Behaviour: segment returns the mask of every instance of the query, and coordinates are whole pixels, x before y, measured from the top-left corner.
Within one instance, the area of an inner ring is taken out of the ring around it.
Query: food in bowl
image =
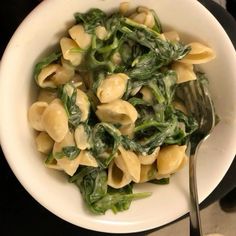
[[[30,106],[28,116],[30,125],[38,132],[36,136],[36,144],[38,151],[46,156],[45,165],[50,168],[64,171],[69,177],[69,181],[77,185],[89,210],[96,214],[103,214],[110,208],[114,213],[128,209],[132,200],[149,196],[150,192],[132,193],[133,184],[148,182],[159,184],[167,184],[171,175],[181,169],[187,161],[186,149],[190,135],[197,130],[198,125],[192,114],[187,111],[183,104],[176,96],[175,92],[180,83],[187,83],[192,80],[201,80],[205,75],[196,71],[194,65],[205,63],[215,58],[215,54],[212,49],[198,42],[182,44],[179,34],[175,31],[163,32],[159,19],[154,11],[142,6],[133,11],[129,11],[127,3],[122,3],[118,12],[108,15],[100,9],[92,9],[85,13],[75,13],[76,24],[69,28],[68,34],[61,38],[59,49],[37,63],[34,72],[34,77],[39,89],[39,95],[37,101]]]

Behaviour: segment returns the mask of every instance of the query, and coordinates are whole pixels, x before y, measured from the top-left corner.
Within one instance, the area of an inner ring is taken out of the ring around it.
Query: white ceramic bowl
[[[59,41],[58,40],[64,33],[73,20],[73,14],[78,11],[84,12],[93,7],[97,7],[107,11],[113,10],[118,7],[120,0],[91,0],[87,1],[71,0],[45,0],[22,23],[11,40],[2,59],[0,76],[1,136],[2,148],[9,164],[16,176],[29,193],[41,204],[53,213],[67,221],[82,227],[99,231],[122,233],[135,232],[157,227],[170,222],[188,212],[188,172],[187,167],[172,177],[169,185],[163,186],[148,184],[143,184],[137,187],[137,191],[149,191],[153,192],[151,197],[133,202],[129,210],[115,215],[111,211],[103,216],[93,216],[86,211],[78,189],[72,184],[68,183],[64,175],[56,171],[44,168],[42,159],[36,150],[32,130],[29,126],[27,119],[27,110],[36,97],[34,81],[32,77],[33,68],[37,60]],[[136,0],[132,2],[133,6],[145,5],[156,10],[164,26],[175,29],[183,35],[186,41],[198,40],[211,46],[215,51],[217,56],[215,60],[200,67],[207,75],[210,81],[210,88],[217,114],[222,118],[211,136],[200,150],[197,169],[198,175],[199,197],[201,202],[210,194],[220,181],[229,167],[235,154],[236,126],[236,58],[234,49],[228,37],[216,19],[201,5],[195,0]]]

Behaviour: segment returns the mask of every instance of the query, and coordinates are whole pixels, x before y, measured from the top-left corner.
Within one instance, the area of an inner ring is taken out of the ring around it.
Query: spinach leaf
[[[161,179],[157,179],[151,180],[148,182],[155,184],[162,185],[169,184],[170,178],[163,178]]]
[[[78,158],[79,152],[80,154],[80,149],[79,149],[75,146],[65,146],[67,147],[63,147],[61,152],[57,152],[54,154],[56,159],[59,159],[63,157],[67,157],[70,160],[74,160],[77,156]]]
[[[107,175],[106,171],[100,168],[87,167],[83,167],[78,169],[75,175],[69,179],[70,182],[74,182],[79,188],[82,194],[84,200],[87,206],[90,211],[96,214],[104,214],[107,210],[111,209],[114,213],[121,211],[127,210],[129,207],[132,200],[147,197],[151,194],[146,192],[144,193],[132,193],[132,183],[124,187],[119,189],[115,189],[107,185]]]
[[[65,109],[69,118],[69,124],[73,127],[77,127],[79,124],[81,120],[81,113],[80,109],[76,104],[77,90],[72,84],[68,83],[66,84],[61,86],[58,90],[58,96],[61,100],[63,103]]]
[[[152,194],[149,192],[141,192],[143,193],[138,193],[126,194],[120,193],[108,194],[106,195],[101,199],[96,202],[95,202],[93,206],[96,211],[101,213],[104,214],[108,209],[112,209],[114,213],[115,213],[119,211],[123,211],[128,209],[130,204],[132,200],[141,199],[149,196]]]
[[[99,163],[101,167],[106,168],[114,157],[115,154],[121,141],[121,135],[119,130],[113,125],[106,123],[102,122],[95,125],[93,129],[92,136],[93,147],[92,151],[94,155]]]
[[[121,27],[119,29],[126,37],[148,48],[153,52],[156,54],[156,59],[157,63],[156,67],[160,68],[161,67],[168,64],[173,61],[178,60],[182,58],[190,51],[190,47],[178,42],[166,41],[162,39],[158,33],[150,29],[139,24],[136,24],[132,21],[127,18],[123,18],[122,21]]]
[[[84,27],[85,27],[85,31],[89,33],[93,33],[94,29],[98,26],[100,25],[104,25],[105,20],[107,16],[106,15],[102,10],[96,8],[92,8],[94,9],[90,9],[87,13],[75,13],[74,17],[75,17],[77,25],[78,24],[83,23]]]

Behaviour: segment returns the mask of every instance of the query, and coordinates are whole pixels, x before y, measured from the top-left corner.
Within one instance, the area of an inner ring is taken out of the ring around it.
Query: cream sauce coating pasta
[[[59,142],[63,140],[69,129],[68,124],[68,117],[65,110],[63,105],[60,99],[56,99],[48,105],[48,106],[45,110],[42,116],[42,125],[51,138],[57,142]]]
[[[107,184],[112,187],[118,189],[123,187],[130,183],[132,181],[130,177],[127,173],[122,170],[117,166],[115,161],[113,161],[109,164],[108,171],[108,177]]]
[[[89,34],[85,32],[83,25],[76,25],[69,29],[69,34],[71,37],[77,44],[81,49],[86,49],[90,46],[92,38],[93,37]]]
[[[88,98],[86,94],[86,93],[79,89],[77,89],[76,105],[80,108],[81,112],[81,121],[83,121],[87,120],[89,113],[90,107],[90,103]]]
[[[193,42],[188,45],[191,47],[191,51],[182,59],[180,61],[185,63],[194,64],[200,64],[208,62],[212,60],[216,57],[214,50],[211,49],[211,48],[204,45],[200,43],[196,42]]]
[[[129,102],[119,99],[116,100],[110,103],[99,105],[97,107],[96,115],[98,116],[101,121],[113,123],[119,123],[123,125],[127,125],[135,122],[138,116],[138,114],[136,110]]]
[[[96,160],[89,151],[83,150],[80,153],[78,159],[79,157],[79,161],[80,165],[95,167],[98,167],[98,164]]]
[[[185,155],[186,145],[181,146],[175,145],[171,145],[169,146],[163,147],[160,151],[158,156],[157,159],[157,167],[158,173],[162,175],[171,174],[175,172],[181,167],[183,166],[183,160],[185,163],[186,159],[186,153]]]
[[[90,146],[88,138],[89,140],[89,138],[87,134],[83,125],[78,125],[75,130],[74,135],[76,144],[79,149],[82,150],[88,149]]]
[[[127,82],[129,78],[126,74],[122,73],[117,73],[119,74],[113,74],[108,76],[102,81],[97,89],[97,96],[99,99],[101,103],[106,103],[111,102],[122,97],[124,94],[126,90]]]
[[[78,47],[77,43],[73,40],[69,38],[65,37],[63,37],[60,41],[61,51],[62,49],[63,58],[69,61],[70,61],[73,66],[78,66],[81,62],[82,61],[83,55],[81,52],[77,52],[76,50]]]
[[[28,114],[28,119],[31,126],[32,127],[36,130],[40,131],[44,131],[45,129],[43,124],[42,123],[42,116],[44,112],[48,106],[48,104],[47,102],[39,101],[34,103],[33,103],[29,109]]]
[[[127,150],[126,150],[121,146],[118,147],[120,154],[115,160],[115,162],[119,168],[123,170],[126,174],[130,175],[133,181],[135,182],[139,182],[140,178],[141,165],[139,159],[135,153],[131,151]]]
[[[37,150],[42,153],[46,154],[50,154],[50,153],[52,150],[53,149],[54,141],[46,132],[41,132],[37,135],[36,139],[36,142]]]
[[[141,164],[144,165],[148,165],[153,164],[156,160],[160,150],[160,147],[158,147],[149,155],[145,155],[139,154],[138,156]]]
[[[195,74],[193,69],[194,69],[192,64],[188,64],[180,62],[176,62],[172,64],[172,68],[177,74],[177,82],[178,84],[181,83],[193,80],[196,80],[196,74]]]

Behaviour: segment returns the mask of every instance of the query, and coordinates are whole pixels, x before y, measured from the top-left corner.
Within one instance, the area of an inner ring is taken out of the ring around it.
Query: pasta
[[[96,114],[101,121],[112,123],[114,124],[119,123],[122,125],[128,125],[135,122],[137,118],[137,112],[135,108],[129,103],[126,101],[119,99],[116,100],[111,102],[107,104],[104,104],[97,106],[97,109]]]
[[[99,99],[101,103],[106,103],[111,102],[122,97],[124,94],[126,89],[128,78],[127,74],[119,73],[117,74],[113,74],[108,76],[102,81],[97,89],[97,96]]]
[[[61,101],[59,99],[55,99],[50,103],[42,114],[41,123],[45,130],[54,141],[59,142],[63,140],[69,129],[68,126],[68,118]]]
[[[133,193],[133,185],[141,183],[168,184],[171,176],[185,166],[188,160],[186,149],[192,134],[197,135],[198,124],[192,113],[186,109],[185,103],[178,92],[178,88],[192,80],[196,80],[204,86],[206,78],[204,74],[198,71],[195,65],[211,61],[215,56],[214,50],[209,47],[197,42],[185,44],[181,41],[181,35],[175,30],[163,31],[161,24],[155,12],[141,5],[134,10],[129,8],[129,2],[120,3],[119,14],[108,15],[100,9],[92,9],[85,13],[75,13],[76,22],[65,34],[58,43],[58,49],[37,63],[34,70],[34,78],[39,89],[38,99],[29,107],[28,116],[29,123],[33,129],[39,131],[35,137],[37,150],[46,156],[45,167],[65,172],[69,177],[69,181],[77,185],[88,208],[93,214],[103,214],[110,209],[116,212],[127,210],[132,200],[147,197],[150,193]]]
[[[54,142],[49,135],[45,132],[40,132],[38,136],[36,137],[36,141],[37,149],[38,151],[45,154],[49,154],[52,150],[53,148]]]

